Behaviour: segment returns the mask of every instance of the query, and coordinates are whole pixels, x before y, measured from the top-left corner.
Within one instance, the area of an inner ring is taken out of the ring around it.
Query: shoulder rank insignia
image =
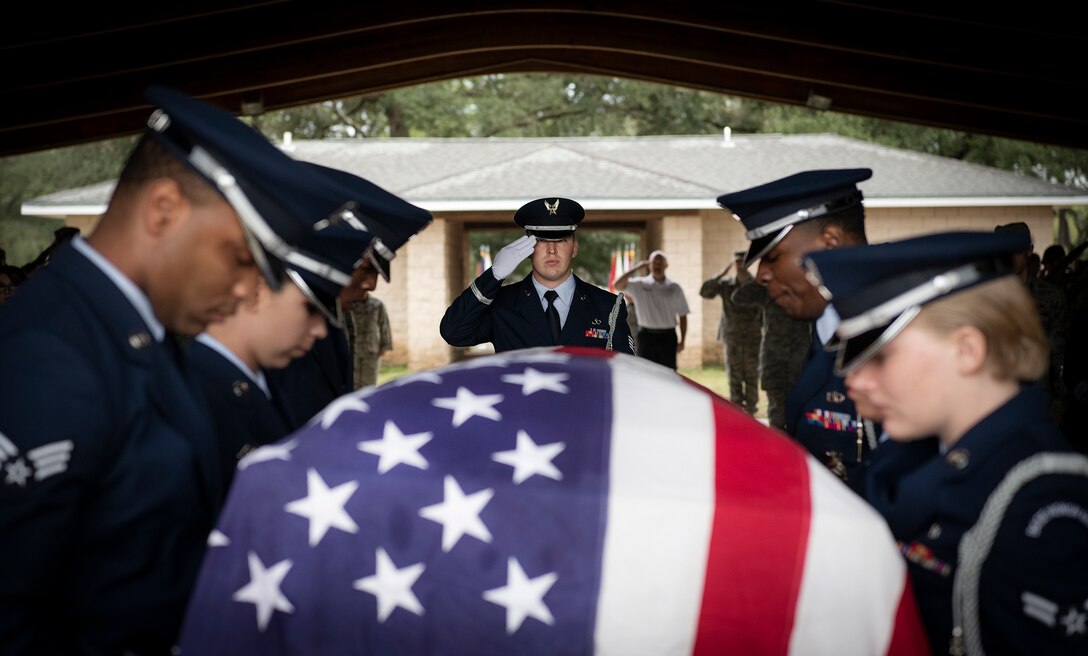
[[[1052,629],[1056,628],[1066,636],[1081,635],[1088,633],[1088,611],[1088,600],[1084,603],[1082,607],[1070,606],[1066,609],[1053,601],[1034,593],[1025,591],[1021,594],[1022,608],[1024,614],[1041,622]]]
[[[24,455],[20,454],[19,449],[0,432],[0,471],[3,475],[3,484],[25,488],[28,482],[39,481],[67,471],[74,445],[72,440],[65,440],[49,443],[26,451]]]

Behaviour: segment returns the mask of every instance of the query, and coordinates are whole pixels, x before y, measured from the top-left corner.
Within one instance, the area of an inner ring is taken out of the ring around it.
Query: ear
[[[988,349],[988,345],[985,335],[977,328],[973,326],[961,326],[953,331],[950,336],[954,350],[957,368],[960,373],[966,375],[974,374],[983,369],[986,364]]]
[[[824,226],[821,231],[818,240],[821,245],[825,250],[838,248],[846,245],[845,233],[840,225],[831,223]]]
[[[572,252],[572,256],[571,254],[572,259],[576,257],[578,253],[578,241],[576,236],[572,236],[573,245]]]
[[[148,235],[157,237],[168,231],[183,220],[185,214],[189,209],[188,201],[183,195],[177,182],[169,178],[160,178],[148,184],[141,210],[142,223]]]

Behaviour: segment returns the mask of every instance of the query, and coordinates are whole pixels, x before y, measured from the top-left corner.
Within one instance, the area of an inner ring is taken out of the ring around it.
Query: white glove
[[[516,267],[532,253],[536,244],[536,236],[526,235],[503,247],[495,256],[491,270],[494,276],[498,280],[504,279],[512,273]]]

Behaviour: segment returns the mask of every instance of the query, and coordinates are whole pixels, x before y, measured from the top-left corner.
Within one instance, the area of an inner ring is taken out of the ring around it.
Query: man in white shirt
[[[665,253],[656,249],[648,259],[640,262],[633,268],[619,277],[614,284],[615,289],[624,293],[632,299],[639,326],[636,342],[638,355],[676,370],[676,358],[678,353],[683,350],[686,338],[688,306],[683,290],[676,282],[666,277],[665,273],[668,263]],[[632,278],[632,274],[643,268],[647,269],[650,275]],[[679,341],[676,334],[677,324],[680,329]]]

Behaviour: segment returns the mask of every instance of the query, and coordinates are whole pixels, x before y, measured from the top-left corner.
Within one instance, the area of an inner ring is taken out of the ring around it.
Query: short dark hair
[[[117,191],[138,188],[157,179],[168,178],[175,181],[186,198],[195,204],[202,204],[208,202],[218,194],[208,181],[149,135],[145,133],[133,149],[117,183]]]
[[[820,231],[829,226],[839,226],[855,243],[864,244],[868,243],[865,231],[865,218],[864,207],[858,204],[833,213],[810,221],[816,231]]]

